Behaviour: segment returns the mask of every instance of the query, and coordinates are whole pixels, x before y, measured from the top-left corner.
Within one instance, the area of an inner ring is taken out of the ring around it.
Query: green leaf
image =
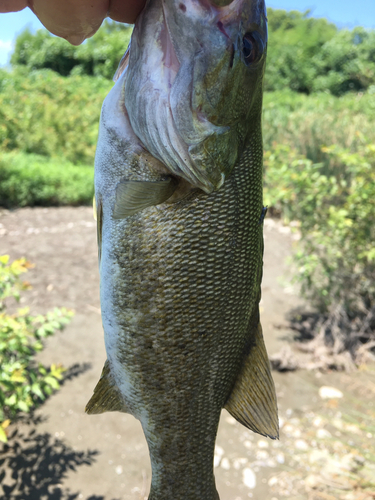
[[[44,381],[50,386],[54,389],[58,389],[60,387],[59,383],[55,378],[51,376],[48,376],[44,378]]]
[[[7,443],[8,441],[7,435],[5,431],[1,425],[0,426],[0,442]]]

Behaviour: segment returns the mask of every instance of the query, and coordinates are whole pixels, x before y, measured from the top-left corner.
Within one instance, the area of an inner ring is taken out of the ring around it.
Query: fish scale
[[[213,471],[214,446],[221,410],[225,407],[238,421],[260,434],[276,438],[278,434],[276,396],[259,321],[259,306],[263,256],[262,189],[261,83],[264,68],[260,65],[257,71],[249,74],[239,53],[233,57],[233,66],[244,79],[257,84],[250,100],[251,121],[236,124],[233,146],[242,146],[229,175],[223,158],[224,176],[216,171],[211,179],[212,165],[193,184],[189,176],[183,177],[184,168],[179,168],[177,178],[169,162],[151,155],[132,128],[132,112],[126,107],[129,78],[137,79],[132,73],[132,52],[128,64],[122,63],[122,73],[103,106],[96,159],[95,186],[97,213],[102,316],[108,358],[100,380],[85,410],[91,414],[113,411],[129,412],[140,420],[148,444],[152,469],[150,500],[212,500],[218,498]],[[203,129],[202,147],[195,145],[193,153],[201,161],[217,139],[205,133]],[[149,12],[158,12],[159,0],[152,0]],[[235,0],[253,8],[257,0]],[[240,107],[237,103],[233,110],[237,120]],[[223,75],[226,54],[218,72]],[[163,155],[163,144],[158,144],[156,150]],[[153,132],[150,141],[159,139],[159,135]],[[218,101],[219,109],[224,107],[222,96]],[[258,0],[259,11],[262,16],[262,1]],[[223,8],[212,15],[223,15]],[[222,85],[215,80],[215,91]],[[230,73],[229,83],[237,77]],[[190,122],[181,119],[182,127]],[[223,37],[221,26],[217,36]],[[222,181],[213,188],[221,175]]]

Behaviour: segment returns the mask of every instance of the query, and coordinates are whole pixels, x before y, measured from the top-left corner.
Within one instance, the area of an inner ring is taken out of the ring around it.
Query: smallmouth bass
[[[136,22],[130,45],[119,66],[116,84],[103,103],[95,165],[95,196],[97,217],[101,305],[107,358],[102,375],[86,408],[88,414],[116,411],[128,412],[140,420],[148,444],[152,468],[150,500],[211,500],[218,498],[213,471],[214,447],[221,409],[225,408],[243,425],[265,436],[279,437],[276,398],[259,318],[263,252],[262,157],[263,151],[261,129],[262,88],[267,42],[266,10],[263,0],[235,0],[228,5],[216,5],[208,0],[150,0]]]

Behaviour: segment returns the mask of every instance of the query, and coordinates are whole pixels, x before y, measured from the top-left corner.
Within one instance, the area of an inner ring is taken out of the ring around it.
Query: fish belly
[[[100,266],[102,315],[109,366],[115,383],[123,398],[126,410],[140,420],[148,443],[152,466],[151,499],[209,500],[218,498],[214,484],[213,465],[214,446],[220,414],[230,394],[258,322],[263,245],[262,230],[259,220],[262,209],[261,160],[262,150],[254,152],[246,150],[231,176],[220,190],[209,195],[199,191],[176,203],[151,207],[122,220],[112,220],[113,200],[103,201],[102,253]]]

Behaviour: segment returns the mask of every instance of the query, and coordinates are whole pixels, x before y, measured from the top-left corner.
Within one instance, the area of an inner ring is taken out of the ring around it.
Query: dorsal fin
[[[94,394],[86,405],[85,412],[89,414],[99,414],[111,411],[118,411],[126,413],[129,413],[123,398],[112,377],[108,360],[106,360],[100,379],[94,390]]]
[[[132,215],[148,207],[157,205],[162,203],[171,197],[177,186],[177,181],[171,177],[167,179],[159,181],[127,181],[121,182],[117,185],[116,189],[115,208],[114,206],[113,217],[115,219],[121,219],[127,216]]]
[[[255,341],[244,361],[231,393],[225,405],[225,409],[239,422],[253,431],[262,435],[276,439],[279,435],[279,428],[277,404],[275,388],[271,373],[270,365],[264,343],[261,324],[258,323],[255,333]]]

